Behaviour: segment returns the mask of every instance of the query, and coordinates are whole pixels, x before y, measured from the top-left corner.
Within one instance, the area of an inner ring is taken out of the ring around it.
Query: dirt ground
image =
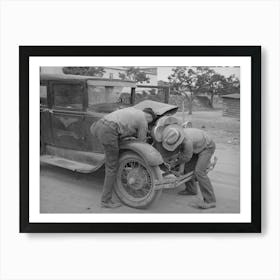
[[[205,129],[213,138],[217,144],[217,148],[215,154],[219,159],[215,168],[209,175],[213,185],[217,199],[217,207],[206,210],[200,210],[190,207],[189,203],[193,202],[201,198],[201,194],[189,197],[176,195],[178,191],[184,188],[184,185],[172,190],[164,190],[160,198],[146,210],[133,209],[125,206],[115,209],[105,209],[100,207],[100,200],[104,175],[104,169],[99,170],[93,174],[79,174],[63,169],[43,164],[41,164],[40,185],[40,209],[41,213],[197,213],[201,212],[220,213],[238,213],[240,210],[240,191],[239,176],[240,172],[239,168],[240,164],[239,127],[239,121],[234,119],[222,117],[221,111],[194,112],[193,116],[186,115],[186,120],[191,120],[194,127]],[[176,117],[181,118],[182,113],[178,113]]]

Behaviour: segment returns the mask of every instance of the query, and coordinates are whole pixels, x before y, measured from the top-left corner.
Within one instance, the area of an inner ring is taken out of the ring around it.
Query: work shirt
[[[111,121],[117,124],[120,136],[120,138],[130,137],[134,136],[138,138],[139,140],[144,141],[145,141],[147,133],[148,125],[145,117],[145,113],[141,110],[135,108],[129,107],[131,108],[126,108],[118,110],[115,111],[105,116],[104,119],[108,121]]]
[[[184,137],[185,137],[181,145],[181,150],[182,154],[181,155],[181,159],[186,162],[187,162],[192,158],[193,154],[198,154],[206,148],[208,147],[208,146],[212,141],[212,140],[205,131],[199,129],[193,128],[185,128],[184,131]]]

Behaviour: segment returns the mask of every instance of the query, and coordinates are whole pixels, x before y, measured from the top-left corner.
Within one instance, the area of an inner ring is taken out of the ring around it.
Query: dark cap
[[[145,108],[144,107],[143,112],[150,114],[153,118],[154,121],[157,117],[157,116],[153,110],[151,109],[153,108]]]

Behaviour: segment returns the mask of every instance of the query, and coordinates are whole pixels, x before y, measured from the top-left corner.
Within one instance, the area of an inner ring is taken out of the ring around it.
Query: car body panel
[[[178,110],[178,106],[173,105],[155,101],[151,100],[145,100],[133,106],[136,108],[142,110],[145,108],[150,108],[155,112],[158,117],[160,117],[167,114],[175,114],[177,111]]]
[[[154,147],[149,144],[135,140],[130,140],[132,141],[123,141],[120,145],[120,150],[123,151],[129,150],[134,152],[141,156],[148,165],[153,166],[157,166],[163,163],[163,159],[161,155]]]

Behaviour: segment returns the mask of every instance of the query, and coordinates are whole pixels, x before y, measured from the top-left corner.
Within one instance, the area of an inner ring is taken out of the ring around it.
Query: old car
[[[104,165],[104,154],[100,143],[90,132],[91,125],[106,114],[118,109],[131,106],[141,109],[145,107],[151,107],[156,112],[158,119],[168,114],[173,114],[179,109],[175,106],[155,101],[145,100],[135,104],[135,92],[136,86],[135,82],[74,75],[40,74],[40,158],[41,162],[83,173],[92,173]],[[119,166],[115,186],[115,191],[120,200],[129,207],[143,208],[147,207],[159,197],[164,188],[173,188],[193,178],[193,164],[189,164],[185,175],[173,178],[162,176],[166,172],[173,173],[167,160],[171,157],[165,155],[150,137],[150,142],[145,143],[129,139],[122,142],[120,148]]]

